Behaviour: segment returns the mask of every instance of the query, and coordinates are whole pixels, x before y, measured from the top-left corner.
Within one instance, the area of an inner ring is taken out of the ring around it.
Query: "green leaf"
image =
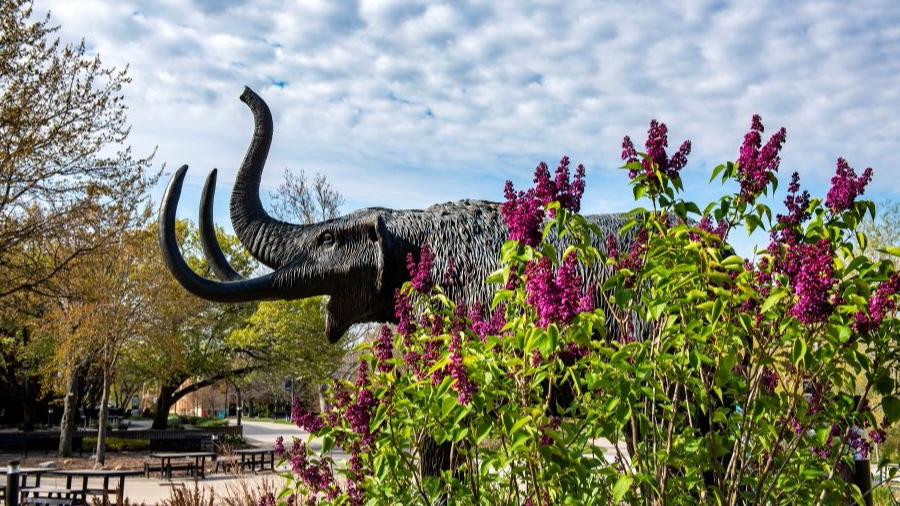
[[[490,434],[492,426],[490,422],[486,421],[482,421],[478,426],[476,430],[476,444],[481,444],[484,439]]]
[[[762,306],[760,310],[761,313],[765,313],[770,309],[778,302],[786,296],[787,296],[787,291],[776,291],[767,297]]]
[[[633,481],[632,477],[628,475],[621,475],[613,487],[613,498],[615,502],[620,502],[624,497],[630,488]]]
[[[807,348],[806,340],[800,335],[794,342],[791,355],[793,364],[798,365],[802,361],[805,356]]]
[[[540,340],[538,347],[541,353],[545,357],[550,357],[556,350],[559,338],[559,330],[556,324],[551,324],[548,328],[545,337]]]
[[[647,186],[642,184],[638,184],[633,187],[633,194],[635,200],[639,200],[647,194],[648,190]]]
[[[889,423],[892,423],[900,419],[900,400],[895,396],[890,396],[888,397],[884,397],[882,401],[882,406],[885,416]]]
[[[889,246],[891,247],[886,247],[882,249],[879,249],[879,251],[894,256],[900,256],[900,247],[894,246]]]
[[[458,403],[457,399],[454,396],[448,395],[443,398],[442,403],[442,411],[441,418],[444,419],[451,413]]]
[[[725,164],[721,164],[715,167],[709,180],[710,184],[725,168]]]
[[[877,392],[883,395],[888,395],[893,392],[894,386],[894,382],[890,375],[885,370],[874,381],[875,388]]]

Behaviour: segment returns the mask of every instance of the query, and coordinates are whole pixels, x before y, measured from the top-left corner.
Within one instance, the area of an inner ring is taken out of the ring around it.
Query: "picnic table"
[[[33,483],[30,486],[33,487],[39,487],[41,482],[41,476],[53,469],[34,467],[20,467],[19,472],[21,478],[19,488],[20,490],[29,486],[28,477],[34,477]],[[0,484],[0,500],[6,500],[6,477],[8,468],[0,468]],[[5,504],[4,502],[0,501],[0,504]]]
[[[259,461],[258,461],[261,471],[265,470],[267,462],[265,457],[269,456],[268,463],[269,469],[274,471],[275,465],[275,454],[274,449],[268,449],[250,448],[248,449],[239,449],[234,451],[234,455],[239,455],[241,459],[241,469],[243,469],[249,464],[250,469],[254,471],[256,470],[257,462],[257,456],[259,457]]]
[[[45,474],[58,477],[64,477],[66,482],[64,487],[41,486],[39,482],[34,486],[22,487],[23,498],[28,502],[30,497],[31,502],[67,504],[86,504],[88,495],[101,495],[105,504],[109,504],[110,494],[115,495],[115,505],[123,505],[125,477],[143,475],[142,471],[130,470],[81,469],[79,470],[46,470]],[[98,488],[90,486],[90,479],[102,479],[102,486]],[[110,485],[111,480],[115,485]]]
[[[187,469],[194,477],[198,471],[200,476],[205,479],[205,473],[206,459],[216,460],[217,455],[215,452],[159,452],[151,453],[148,457],[160,460],[160,476],[166,478],[171,479],[173,469]],[[181,463],[177,463],[173,465],[173,460],[183,460],[185,459],[193,459],[193,462]],[[150,466],[145,466],[145,472],[149,475],[151,468]]]

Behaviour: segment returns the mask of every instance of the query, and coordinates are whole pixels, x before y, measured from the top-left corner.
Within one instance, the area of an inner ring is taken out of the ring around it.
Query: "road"
[[[314,452],[321,451],[321,440],[315,440],[308,442],[309,433],[298,428],[294,425],[243,419],[242,422],[244,439],[248,444],[259,447],[272,447],[275,443],[276,437],[281,436],[284,440],[285,446],[289,449],[292,441],[295,437],[307,443]],[[333,459],[339,463],[346,460],[350,457],[340,449],[335,449],[331,454]],[[228,424],[232,425],[236,424],[236,419],[230,418]]]

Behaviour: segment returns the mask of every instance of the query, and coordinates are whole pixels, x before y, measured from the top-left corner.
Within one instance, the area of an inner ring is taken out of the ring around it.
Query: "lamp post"
[[[18,461],[10,461],[8,464],[7,474],[6,489],[5,493],[7,506],[19,506],[20,496],[20,470]]]

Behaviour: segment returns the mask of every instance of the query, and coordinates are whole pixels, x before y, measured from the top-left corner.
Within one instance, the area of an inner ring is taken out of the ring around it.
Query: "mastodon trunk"
[[[238,173],[232,193],[230,209],[232,224],[236,234],[244,246],[257,260],[274,269],[281,267],[285,263],[288,253],[287,242],[300,227],[274,219],[263,208],[259,193],[262,173],[271,143],[273,132],[273,124],[271,114],[265,102],[249,88],[245,88],[240,98],[251,109],[254,119],[254,134],[250,145]]]

